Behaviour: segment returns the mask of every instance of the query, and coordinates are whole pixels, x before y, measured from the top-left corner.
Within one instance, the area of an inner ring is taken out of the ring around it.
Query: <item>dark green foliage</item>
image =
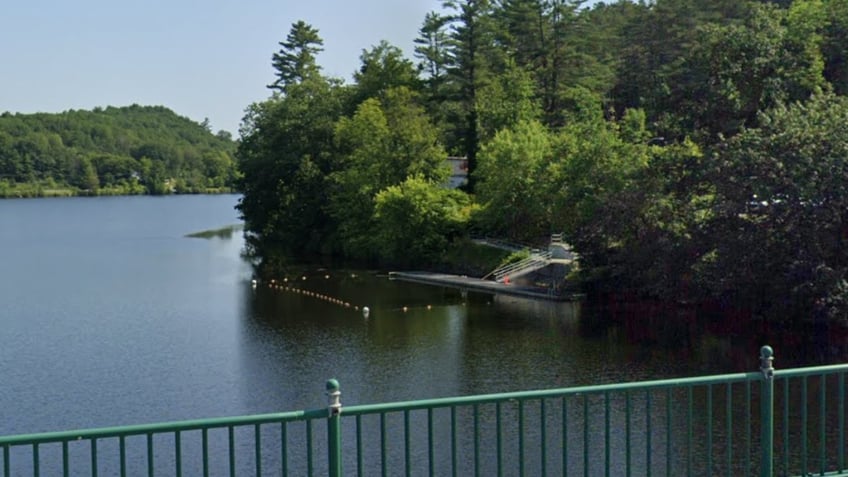
[[[410,177],[402,183],[388,187],[375,195],[374,229],[371,233],[375,234],[374,241],[384,257],[393,263],[407,266],[417,263],[436,263],[446,251],[453,238],[461,236],[472,209],[470,197],[459,191],[446,189],[438,184],[417,175]]]
[[[811,310],[817,302],[834,305],[830,311],[832,317],[847,318],[848,312],[844,306],[848,281],[848,138],[848,99],[823,93],[806,102],[788,106],[780,105],[761,116],[759,128],[745,131],[727,142],[717,155],[713,167],[716,195],[707,226],[708,242],[711,246],[709,262],[704,264],[705,281],[719,291],[732,290],[736,297],[749,303],[764,314],[775,315],[783,312]]]
[[[358,104],[369,98],[383,99],[387,91],[393,88],[404,87],[415,91],[419,90],[421,85],[416,68],[410,60],[404,58],[400,49],[382,40],[377,46],[363,52],[360,58],[362,64],[360,68],[354,75],[356,83],[354,101]]]
[[[19,189],[20,195],[28,195],[32,187],[25,185],[53,183],[43,188],[45,194],[54,189],[65,190],[69,193],[104,194],[195,192],[232,188],[236,175],[234,156],[235,144],[228,138],[214,135],[200,124],[179,116],[164,107],[145,107],[135,105],[121,108],[110,107],[91,111],[69,111],[57,114],[0,115],[0,180],[6,180],[8,190]]]
[[[845,95],[848,91],[848,0],[747,1],[729,0],[665,0],[585,4],[568,0],[449,0],[440,14],[428,13],[415,41],[418,68],[385,41],[363,53],[353,86],[323,77],[313,59],[321,44],[316,29],[298,22],[274,62],[280,93],[250,109],[239,150],[245,196],[241,204],[250,242],[268,266],[278,265],[291,256],[327,254],[374,263],[439,266],[463,255],[455,250],[473,233],[544,243],[551,233],[562,233],[580,256],[580,279],[593,290],[688,302],[716,300],[745,308],[767,318],[803,318],[811,308],[832,318],[848,318],[848,259],[845,255],[848,145]],[[58,157],[39,154],[61,141],[83,144],[94,136],[34,137],[8,129],[0,132],[0,151],[16,150],[15,174],[31,177]],[[94,167],[100,179],[125,177],[128,166],[107,150],[87,162],[70,158],[73,184],[95,186]],[[467,157],[471,182],[465,193],[442,188],[446,155]],[[172,154],[169,146],[137,141],[132,144],[133,161],[153,161]],[[206,170],[217,171],[215,157],[200,156]],[[282,70],[308,73],[280,76]]]
[[[246,222],[246,230],[252,233],[250,243],[257,254],[270,253],[312,255],[320,253],[328,245],[331,227],[325,208],[327,201],[327,177],[333,166],[333,137],[336,120],[341,116],[343,103],[343,90],[319,75],[288,86],[286,94],[251,106],[244,121],[237,157],[242,176],[240,188],[244,195],[238,206]]]

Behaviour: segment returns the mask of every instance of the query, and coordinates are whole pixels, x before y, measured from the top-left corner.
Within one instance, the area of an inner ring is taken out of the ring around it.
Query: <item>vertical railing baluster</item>
[[[589,414],[588,398],[588,394],[583,394],[583,461],[584,477],[589,477]]]
[[[381,475],[384,477],[388,475],[387,448],[387,439],[386,416],[385,412],[380,412],[380,438],[381,460]]]
[[[39,477],[40,473],[39,452],[39,444],[37,443],[32,444],[33,449],[32,453],[33,463],[33,477]]]
[[[838,441],[839,445],[838,454],[838,466],[840,471],[845,470],[845,449],[846,445],[845,434],[845,372],[840,372],[838,384],[839,388],[838,393]]]
[[[524,441],[524,401],[519,399],[518,404],[518,433],[519,455],[518,463],[519,465],[519,476],[524,477],[524,458],[525,454]]]
[[[820,473],[823,475],[826,471],[826,406],[827,402],[826,401],[826,375],[822,374],[820,377],[820,398],[819,402],[820,408],[820,414],[819,419],[820,423],[820,433],[819,437],[820,441]]]
[[[411,448],[410,423],[410,411],[405,409],[404,414],[404,440],[406,471],[406,476],[410,477],[412,473]]]
[[[312,445],[313,441],[313,437],[312,420],[306,420],[306,435],[307,467],[307,475],[310,477],[314,475],[313,450]]]
[[[209,464],[208,441],[208,428],[203,428],[201,433],[202,443],[201,441],[202,451],[202,455],[203,477],[209,477]],[[283,469],[283,475],[286,475],[285,469]],[[282,448],[285,448],[284,444]],[[285,426],[285,424],[282,425]]]
[[[147,433],[147,453],[148,475],[150,477],[154,477],[154,456],[153,441],[153,437],[152,433]]]
[[[126,447],[125,436],[119,436],[119,459],[120,473],[121,477],[126,477],[127,473],[126,462]]]
[[[97,439],[92,437],[90,446],[92,477],[97,477],[98,473],[98,468],[97,461],[98,463],[97,450]]]
[[[712,475],[713,453],[713,384],[707,384],[706,419],[707,434],[706,451],[706,456],[707,460],[706,464],[707,468],[707,475]]]
[[[428,455],[428,460],[429,476],[431,477],[435,476],[435,462],[433,426],[433,408],[428,406],[427,411]]]
[[[235,448],[235,443],[234,428],[231,424],[228,428],[228,446],[229,468],[230,477],[235,477],[236,473]],[[312,475],[310,470],[309,475]]]
[[[473,447],[474,469],[474,473],[475,477],[480,477],[480,460],[479,437],[479,405],[475,403],[472,407],[473,417]]]
[[[69,452],[68,441],[64,440],[62,442],[62,453],[63,473],[63,477],[67,477],[70,475],[69,470]]]
[[[496,404],[496,464],[498,477],[503,477],[503,450],[502,427],[502,405],[500,400]]]
[[[733,476],[733,453],[732,449],[733,437],[733,409],[732,402],[733,396],[731,383],[726,383],[726,404],[725,408],[726,418],[726,438],[727,442],[726,451],[726,472],[728,476]]]
[[[175,455],[176,477],[182,477],[181,449],[181,432],[176,430],[175,435]]]
[[[458,473],[457,470],[457,444],[456,407],[452,405],[450,409],[451,427],[451,464],[452,476],[456,477]]]
[[[357,463],[357,473],[358,477],[363,477],[364,473],[363,457],[362,434],[362,430],[361,415],[356,415],[356,441]]]
[[[646,477],[651,477],[652,473],[652,399],[652,391],[648,388],[646,391],[646,406],[645,410],[646,414]]]
[[[666,406],[665,410],[666,426],[666,452],[665,473],[666,477],[671,477],[672,459],[672,439],[673,435],[672,428],[672,412],[671,412],[673,400],[673,388],[669,387],[666,391]]]
[[[255,472],[257,477],[261,477],[262,473],[262,467],[261,444],[261,431],[260,424],[254,424],[254,448]]]
[[[563,396],[561,400],[562,410],[562,476],[567,477],[568,473],[568,423],[567,400],[567,396]]]
[[[4,444],[3,449],[3,468],[4,472],[3,477],[11,477],[10,468],[10,446]]]
[[[547,475],[546,467],[547,457],[547,442],[546,421],[547,421],[545,401],[543,397],[540,401],[540,423],[541,445],[541,454],[540,458],[541,462],[541,475],[544,477]]]
[[[281,473],[283,477],[288,476],[288,450],[287,452],[288,444],[287,427],[288,427],[286,422],[282,422],[280,432],[281,447],[280,451],[281,455]]]
[[[693,389],[692,385],[688,385],[687,388],[687,476],[692,476],[693,466],[693,410],[694,404],[693,393]]]
[[[801,441],[802,475],[808,475],[808,441],[807,429],[808,423],[808,384],[807,375],[802,376],[801,403],[802,407],[801,410]]]
[[[752,435],[752,389],[751,380],[749,379],[745,381],[746,393],[746,406],[745,410],[746,418],[746,429],[745,472],[745,476],[749,476],[751,471]]]
[[[611,445],[610,440],[611,428],[610,417],[611,413],[610,408],[610,395],[609,391],[605,391],[604,394],[604,473],[605,477],[610,477],[610,464]],[[583,424],[587,426],[587,423]]]
[[[784,384],[783,389],[783,415],[782,419],[783,433],[783,473],[786,474],[789,472],[790,460],[790,429],[789,424],[790,402],[790,378],[786,376],[783,380]]]
[[[631,473],[631,396],[629,390],[625,390],[625,466],[626,470],[625,473],[627,477],[630,477]]]

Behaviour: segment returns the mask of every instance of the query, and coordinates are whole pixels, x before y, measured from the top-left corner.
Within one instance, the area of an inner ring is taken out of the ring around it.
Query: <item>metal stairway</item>
[[[548,265],[553,254],[549,251],[533,251],[529,257],[517,262],[510,263],[496,269],[488,274],[484,278],[493,277],[496,282],[503,282],[507,276],[512,279],[540,269]]]

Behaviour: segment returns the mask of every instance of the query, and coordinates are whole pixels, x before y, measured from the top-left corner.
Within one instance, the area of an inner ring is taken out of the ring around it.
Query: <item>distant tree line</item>
[[[237,145],[225,130],[214,135],[208,128],[208,122],[200,124],[180,116],[162,106],[134,106],[98,108],[92,111],[70,111],[54,114],[0,114],[0,197],[89,194],[155,194],[221,191],[232,188],[236,175],[234,153]]]
[[[270,99],[249,106],[237,154],[244,196],[240,204],[251,249],[271,269],[295,257],[333,256],[373,263],[421,266],[436,263],[448,247],[475,233],[534,242],[561,231],[581,256],[581,277],[588,290],[678,301],[710,301],[774,320],[808,317],[848,320],[848,0],[662,0],[581,6],[581,2],[558,0],[448,0],[441,11],[427,14],[419,31],[413,61],[385,41],[364,51],[352,84],[323,75],[316,59],[323,46],[317,29],[303,21],[295,23],[271,60],[275,75]],[[462,191],[445,189],[445,156],[467,156],[471,183]]]

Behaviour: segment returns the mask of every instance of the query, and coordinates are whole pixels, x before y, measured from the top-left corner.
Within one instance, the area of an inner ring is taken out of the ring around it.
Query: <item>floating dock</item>
[[[389,279],[431,285],[455,288],[472,291],[554,301],[576,301],[583,298],[583,294],[569,293],[556,294],[544,288],[501,283],[493,281],[464,276],[439,273],[413,271],[415,272],[389,272]]]

